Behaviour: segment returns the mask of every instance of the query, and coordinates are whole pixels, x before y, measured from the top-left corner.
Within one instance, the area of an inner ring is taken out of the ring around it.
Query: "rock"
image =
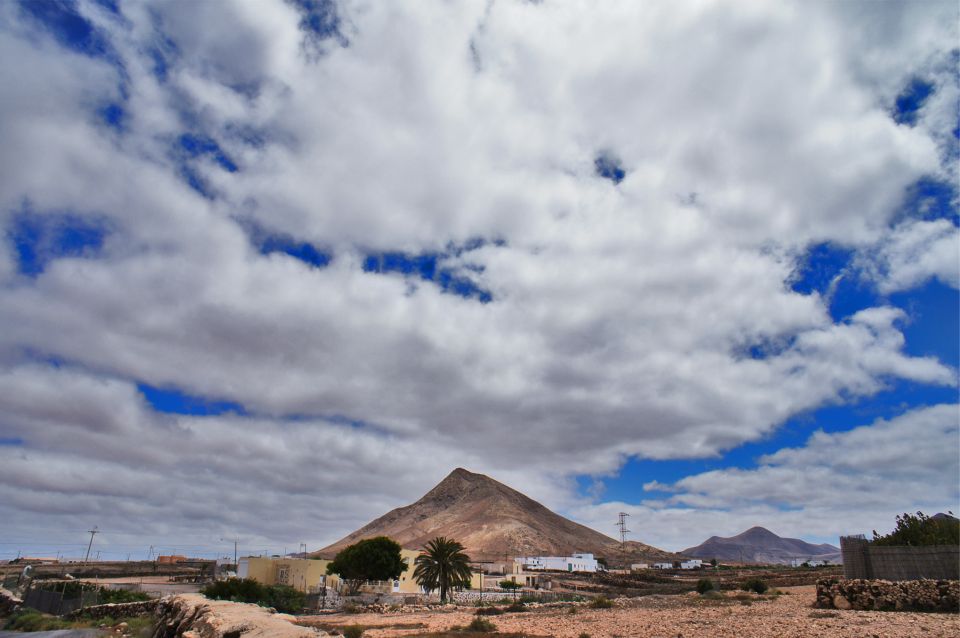
[[[842,595],[838,594],[833,597],[832,601],[833,605],[836,609],[843,610],[848,610],[852,608],[851,603]]]

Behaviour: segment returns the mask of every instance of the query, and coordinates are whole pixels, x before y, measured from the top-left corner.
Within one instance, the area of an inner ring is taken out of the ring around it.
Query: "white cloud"
[[[933,221],[909,221],[895,227],[879,245],[876,251],[865,264],[868,269],[874,271],[880,292],[887,293],[908,290],[934,277],[945,284],[956,288],[960,287],[960,230],[950,220],[940,219]]]
[[[0,253],[0,379],[1,435],[24,438],[25,446],[0,450],[16,471],[4,489],[7,512],[50,510],[79,521],[84,510],[203,528],[214,518],[265,541],[284,536],[284,513],[303,506],[294,527],[302,537],[328,541],[389,506],[409,501],[458,464],[489,471],[553,505],[571,504],[570,475],[613,473],[629,454],[657,458],[706,457],[767,434],[792,415],[827,404],[876,394],[894,377],[935,384],[956,384],[956,372],[936,360],[905,355],[897,309],[874,307],[836,324],[819,295],[798,295],[787,286],[797,258],[810,242],[831,240],[883,254],[890,285],[906,286],[944,271],[950,234],[935,221],[889,229],[907,185],[942,168],[933,114],[913,128],[895,125],[887,111],[901,84],[878,82],[933,67],[957,39],[930,4],[883,10],[905,15],[847,36],[859,18],[828,4],[605,5],[484,3],[397,7],[359,2],[340,6],[350,47],[329,46],[324,57],[308,56],[288,2],[176,4],[153,11],[125,4],[121,21],[80,5],[106,31],[123,64],[125,102],[110,63],[64,50],[36,32],[11,5],[0,6],[0,60],[0,83],[15,88],[0,104],[0,224],[29,202],[33,214],[72,212],[108,219],[112,230],[98,259],[56,259],[35,280],[16,274],[9,237]],[[362,271],[365,250],[436,251],[474,237],[502,239],[449,261],[494,296],[489,305],[443,293],[431,283]],[[134,390],[137,381],[244,404],[254,417],[176,418],[153,414]],[[250,245],[238,217],[332,251],[332,265],[316,270],[284,255],[261,256]],[[241,170],[228,174],[209,156],[190,161],[218,197],[209,201],[185,185],[175,140],[185,132],[210,135]],[[118,493],[87,491],[67,479],[96,464],[98,475],[124,477]],[[593,158],[603,149],[621,158],[627,174],[618,187],[594,175]],[[111,101],[125,106],[122,133],[100,124],[95,111]],[[166,79],[153,75],[154,49],[168,52]],[[65,370],[44,370],[36,361],[48,357],[66,362]],[[343,418],[370,424],[357,430],[337,425]],[[747,356],[759,344],[770,353],[761,360]],[[42,481],[43,463],[58,480]],[[83,495],[52,489],[66,483]],[[894,27],[908,19],[916,31]]]
[[[573,509],[575,515],[601,529],[619,507],[632,515],[637,536],[652,544],[677,550],[699,544],[712,535],[732,536],[754,525],[766,526],[782,536],[799,537],[836,544],[840,535],[892,530],[894,514],[922,510],[929,514],[942,511],[957,511],[960,504],[960,460],[956,454],[960,435],[960,406],[954,404],[918,409],[895,418],[837,433],[815,432],[802,447],[786,448],[760,458],[757,469],[728,468],[688,476],[668,485],[651,481],[644,489],[672,493],[667,499],[649,499],[638,506],[612,502]]]

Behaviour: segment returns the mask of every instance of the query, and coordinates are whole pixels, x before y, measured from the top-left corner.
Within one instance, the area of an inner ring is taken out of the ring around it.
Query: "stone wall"
[[[123,603],[116,603],[90,606],[73,612],[67,615],[68,618],[74,618],[82,616],[86,618],[98,619],[106,617],[116,618],[149,615],[154,612],[158,604],[158,600],[151,600],[147,601],[143,601]]]
[[[883,580],[873,580],[855,579],[843,580],[835,578],[817,580],[817,606],[822,608],[891,611],[902,610],[957,613],[960,609],[960,580],[918,580],[894,582]]]

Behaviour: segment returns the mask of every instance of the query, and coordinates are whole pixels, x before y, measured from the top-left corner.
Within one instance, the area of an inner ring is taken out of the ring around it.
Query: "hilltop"
[[[785,564],[796,558],[826,560],[837,565],[841,562],[840,549],[830,544],[814,545],[798,539],[781,537],[762,527],[756,526],[732,537],[723,537],[713,536],[700,545],[683,550],[683,554],[704,559],[715,558],[722,561],[739,561],[749,563],[762,563]]]
[[[619,541],[561,516],[521,493],[487,476],[458,468],[414,504],[392,510],[329,546],[315,552],[313,556],[332,557],[339,550],[361,539],[383,535],[394,539],[407,549],[418,549],[435,536],[445,536],[458,540],[474,560],[502,560],[523,555],[568,555],[574,552],[589,552],[608,559],[612,563],[677,559],[678,555],[635,541],[626,542],[622,557]]]

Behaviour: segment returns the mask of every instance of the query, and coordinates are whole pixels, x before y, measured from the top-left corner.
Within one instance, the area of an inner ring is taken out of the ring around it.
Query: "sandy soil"
[[[513,632],[529,636],[553,636],[557,638],[578,638],[583,632],[594,638],[630,637],[687,638],[700,636],[742,638],[812,638],[822,636],[839,636],[855,638],[879,638],[913,636],[954,638],[960,635],[960,617],[956,614],[937,614],[819,610],[812,607],[815,597],[815,587],[782,588],[785,595],[768,599],[752,596],[747,600],[737,600],[731,592],[722,599],[704,599],[697,595],[653,596],[619,601],[616,608],[595,610],[581,607],[573,614],[567,609],[543,609],[485,617],[495,624],[499,632]],[[315,622],[330,626],[361,625],[367,628],[364,636],[370,638],[413,636],[468,625],[473,617],[472,610],[460,608],[448,611],[372,614],[342,614],[298,619],[304,624]]]
[[[169,576],[162,575],[158,576],[138,576],[107,578],[83,578],[78,580],[99,585],[116,584],[136,584],[140,585],[138,590],[158,597],[174,594],[191,593],[198,593],[204,585],[195,583],[171,582]]]

